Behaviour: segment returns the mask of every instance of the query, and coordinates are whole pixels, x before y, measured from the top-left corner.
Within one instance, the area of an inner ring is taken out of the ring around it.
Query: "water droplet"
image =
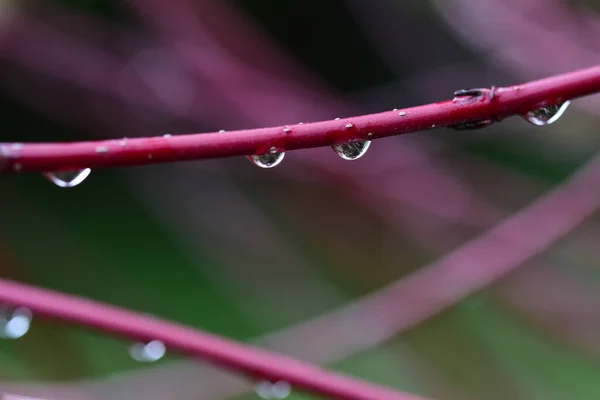
[[[403,111],[398,114],[401,116],[406,116],[406,112],[403,112]]]
[[[338,117],[334,119],[336,120],[336,121],[341,119]]]
[[[45,172],[43,175],[53,183],[58,186],[64,188],[68,188],[77,186],[87,178],[91,172],[90,168],[79,170],[65,171],[49,172]]]
[[[570,104],[570,100],[560,104],[547,105],[531,111],[524,115],[523,118],[534,125],[538,126],[542,126],[551,124],[560,118]]]
[[[349,129],[353,127],[353,124],[351,123],[349,123],[344,126],[346,127],[344,128]]]
[[[26,308],[19,308],[11,312],[4,310],[0,316],[0,337],[7,339],[18,339],[27,333],[30,327],[32,316],[32,314],[30,310]]]
[[[338,144],[332,146],[333,150],[344,160],[355,160],[363,156],[367,151],[369,147],[371,142],[367,140],[354,140]]]
[[[272,147],[267,153],[260,155],[254,155],[248,156],[248,159],[258,166],[262,168],[271,168],[276,166],[280,164],[284,158],[286,152],[278,152],[276,148]]]
[[[162,341],[158,340],[153,340],[146,344],[142,343],[136,343],[131,346],[129,350],[131,357],[135,360],[139,362],[154,362],[162,358],[166,353],[166,346]]]
[[[119,144],[121,147],[125,147],[127,143],[127,139],[125,136],[119,143]]]
[[[219,130],[219,133],[226,133],[226,130]]]
[[[286,126],[283,130],[283,132],[287,133],[291,132],[291,128],[287,127]]]
[[[108,147],[104,146],[100,146],[96,147],[96,152],[99,153],[107,153],[109,151]]]
[[[173,136],[170,134],[164,134],[163,137],[166,138],[170,138]]]
[[[291,386],[288,382],[284,381],[278,381],[274,383],[267,381],[262,381],[258,383],[255,389],[256,393],[263,399],[283,399],[287,397],[291,394]]]

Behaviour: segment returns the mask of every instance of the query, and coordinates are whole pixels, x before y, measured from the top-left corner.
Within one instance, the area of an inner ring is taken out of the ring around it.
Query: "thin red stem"
[[[397,392],[392,389],[377,385],[329,371],[292,358],[225,339],[199,330],[143,315],[131,311],[85,299],[3,279],[0,279],[0,302],[30,309],[37,315],[83,325],[141,341],[160,340],[166,344],[167,348],[204,359],[224,367],[244,373],[254,377],[274,381],[286,381],[294,387],[318,394],[346,400],[423,400],[423,397]]]
[[[515,86],[495,89],[494,97],[488,94],[473,101],[447,101],[381,113],[321,122],[219,133],[191,134],[120,140],[90,141],[67,143],[5,143],[0,145],[0,172],[23,171],[50,171],[70,169],[125,166],[265,153],[273,147],[280,151],[327,146],[353,139],[374,139],[457,124],[467,121],[505,118],[512,115],[521,115],[538,107],[592,94],[600,91],[600,65]]]

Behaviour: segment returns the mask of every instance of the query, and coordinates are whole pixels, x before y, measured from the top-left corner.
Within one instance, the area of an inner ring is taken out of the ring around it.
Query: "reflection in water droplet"
[[[19,308],[11,313],[4,311],[0,317],[0,337],[7,339],[18,339],[27,333],[30,327],[32,316],[32,314],[30,310],[26,308]]]
[[[153,340],[146,344],[142,343],[136,343],[131,346],[129,350],[131,357],[135,360],[139,362],[154,362],[160,359],[165,355],[166,351],[166,346],[162,341],[158,340]]]
[[[57,186],[64,188],[68,188],[77,186],[87,178],[91,172],[90,167],[85,169],[79,170],[66,171],[48,172],[44,173],[44,176]]]
[[[529,122],[537,126],[542,126],[551,124],[560,118],[570,104],[570,101],[567,101],[561,104],[555,104],[541,107],[537,109],[530,111],[522,117]]]
[[[256,387],[256,392],[261,398],[266,399],[283,399],[287,397],[291,394],[291,387],[289,383],[284,381],[279,381],[273,384],[273,383],[267,381],[263,381],[258,383]]]
[[[285,156],[285,152],[278,152],[276,148],[271,148],[269,152],[261,155],[253,155],[246,157],[256,165],[262,168],[271,168],[276,166],[280,164]]]
[[[367,151],[369,147],[371,142],[367,140],[355,140],[333,145],[332,147],[337,154],[343,159],[348,160],[355,160],[363,156]]]

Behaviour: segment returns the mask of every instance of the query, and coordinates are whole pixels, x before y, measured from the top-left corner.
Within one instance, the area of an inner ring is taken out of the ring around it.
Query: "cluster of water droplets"
[[[30,310],[26,308],[9,309],[5,308],[0,311],[0,338],[9,339],[18,339],[25,335],[29,330],[32,318],[32,314]]]
[[[267,381],[261,381],[256,385],[255,390],[258,395],[264,399],[283,399],[287,397],[291,394],[291,386],[288,382],[282,381],[278,381],[274,383]]]
[[[570,104],[570,100],[565,102],[543,106],[528,112],[521,116],[527,121],[537,126],[542,126],[551,124],[559,119]],[[54,184],[62,188],[69,188],[77,186],[85,180],[91,172],[90,168],[74,170],[45,172],[43,175]],[[364,139],[353,139],[342,143],[338,143],[331,146],[337,155],[345,160],[355,160],[363,156],[370,147],[371,141]],[[280,164],[285,156],[285,151],[272,146],[266,153],[246,156],[252,163],[261,168],[272,168]],[[493,120],[482,120],[480,121],[469,121],[449,127],[459,130],[476,129],[484,127],[494,122]],[[472,89],[455,92],[455,100],[471,96],[476,97],[480,95],[474,92],[480,89]],[[284,127],[284,133],[290,133],[292,128]],[[348,129],[355,127],[350,123],[344,126]],[[126,138],[120,142],[123,147],[126,145]],[[97,152],[103,152],[105,148],[97,148]],[[399,116],[406,116],[406,112],[400,112]],[[224,129],[219,133],[227,133]],[[169,138],[170,135],[163,135]]]
[[[5,306],[0,309],[0,339],[18,339],[22,337],[29,331],[31,323],[33,317],[32,313],[28,308],[22,307],[17,308]],[[153,340],[146,343],[137,342],[130,346],[129,351],[130,356],[135,360],[139,362],[155,362],[162,358],[166,353],[166,346],[161,340]]]
[[[338,156],[345,160],[355,160],[363,156],[367,151],[372,141],[364,139],[353,139],[345,142],[332,145],[332,148]],[[280,164],[286,153],[272,146],[266,153],[247,156],[248,159],[254,164],[262,168],[272,168]],[[284,133],[289,134],[293,130],[287,126],[283,130]],[[354,125],[350,123],[345,126],[346,129],[350,129],[354,127]],[[405,116],[405,111],[399,114]],[[220,133],[224,133],[227,131],[221,130]]]
[[[63,171],[45,172],[43,175],[50,181],[56,185],[62,188],[69,188],[77,186],[81,183],[88,177],[91,172],[91,168],[84,168],[86,169]]]
[[[551,124],[559,119],[570,105],[570,101],[567,101],[563,103],[549,105],[541,107],[531,111],[524,115],[522,117],[529,122],[534,125],[538,126],[542,126]]]

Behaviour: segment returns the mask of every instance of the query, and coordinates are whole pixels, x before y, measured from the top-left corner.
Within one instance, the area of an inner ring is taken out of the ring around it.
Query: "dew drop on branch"
[[[271,168],[276,166],[280,164],[284,158],[286,152],[279,152],[276,148],[272,147],[268,152],[260,155],[252,155],[247,157],[250,161],[259,167],[264,168]]]
[[[67,171],[45,172],[43,175],[49,180],[56,185],[63,188],[68,188],[77,186],[87,178],[91,172],[91,168],[84,168],[86,169]]]
[[[256,385],[255,391],[261,398],[266,399],[283,399],[287,397],[291,394],[291,386],[288,382],[282,381],[278,381],[274,383],[267,381],[262,381]]]
[[[369,147],[371,142],[367,140],[351,140],[343,143],[332,145],[333,150],[344,160],[355,160],[363,156],[367,151]]]
[[[162,341],[158,340],[154,340],[147,343],[136,343],[132,345],[129,349],[129,353],[133,359],[139,362],[154,362],[159,360],[165,355],[166,351],[166,346]]]
[[[7,339],[17,339],[28,333],[31,324],[32,314],[30,310],[26,308],[18,308],[13,311],[4,310],[0,315],[0,337]]]
[[[570,100],[560,104],[554,104],[541,107],[531,111],[524,115],[522,117],[532,124],[538,126],[542,126],[551,124],[560,118],[570,104]]]

